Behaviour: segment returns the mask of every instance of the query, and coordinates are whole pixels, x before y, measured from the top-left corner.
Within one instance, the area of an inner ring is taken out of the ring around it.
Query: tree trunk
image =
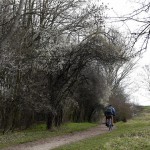
[[[54,116],[52,112],[51,112],[47,114],[47,128],[48,130],[52,129],[53,122]]]

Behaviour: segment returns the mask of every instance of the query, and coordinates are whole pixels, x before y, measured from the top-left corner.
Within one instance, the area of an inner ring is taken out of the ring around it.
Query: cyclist
[[[111,106],[113,105],[109,104],[106,108],[104,113],[105,115],[105,119],[106,123],[105,121],[106,125],[107,126],[108,126],[107,123],[110,118],[112,121],[112,125],[113,127],[114,117],[116,114],[115,108]]]

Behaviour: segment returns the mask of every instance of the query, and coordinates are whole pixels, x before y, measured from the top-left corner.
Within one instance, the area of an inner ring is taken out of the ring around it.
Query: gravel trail
[[[81,140],[84,139],[99,135],[108,132],[108,128],[103,124],[98,126],[85,131],[77,132],[68,134],[61,136],[54,137],[36,141],[18,145],[16,146],[3,149],[4,150],[50,150],[63,145],[73,143],[71,142],[76,142]]]

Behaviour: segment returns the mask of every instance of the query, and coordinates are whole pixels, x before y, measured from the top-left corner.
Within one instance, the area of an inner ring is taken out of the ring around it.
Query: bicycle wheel
[[[108,125],[109,131],[112,130],[112,119],[109,119],[108,121]]]

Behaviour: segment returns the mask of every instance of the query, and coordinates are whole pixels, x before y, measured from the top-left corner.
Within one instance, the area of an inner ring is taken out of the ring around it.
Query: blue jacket
[[[114,107],[110,106],[108,106],[107,108],[106,106],[105,113],[104,111],[105,116],[113,115],[114,117],[116,115],[116,111]]]

